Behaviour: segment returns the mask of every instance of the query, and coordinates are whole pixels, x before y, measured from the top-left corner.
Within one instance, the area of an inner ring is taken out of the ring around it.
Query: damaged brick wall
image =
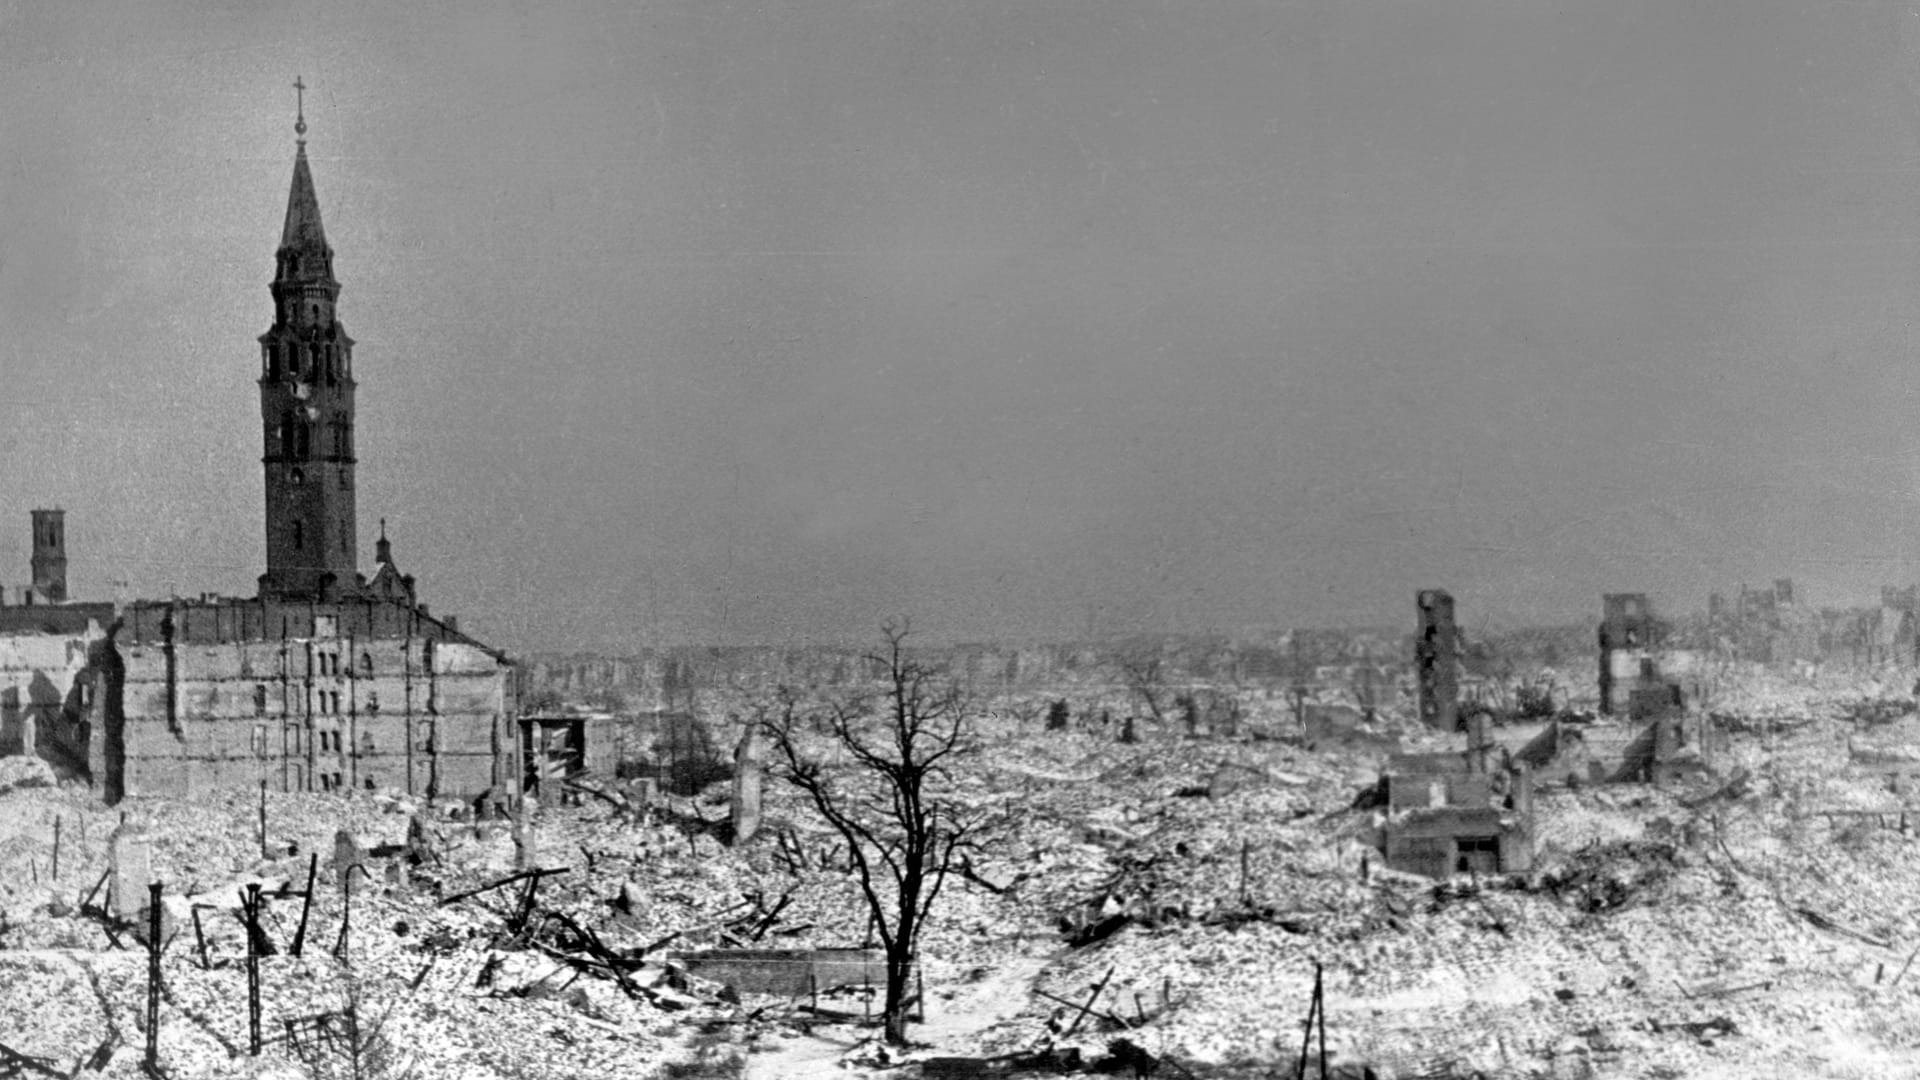
[[[107,631],[92,619],[83,626],[60,632],[18,629],[0,635],[0,755],[30,753],[48,762],[60,776],[89,782],[104,781],[109,803],[120,800],[119,778],[109,767],[120,760],[120,705],[117,661]]]
[[[186,795],[267,783],[280,791],[389,787],[417,794],[466,797],[513,784],[520,770],[511,724],[510,669],[502,656],[403,605],[359,602],[331,605],[217,600],[168,604],[136,603],[104,631],[94,619],[83,630],[52,633],[14,628],[0,634],[0,752],[19,752],[31,732],[36,752],[66,772],[99,784],[110,805],[126,794]],[[301,635],[259,634],[277,628],[298,629]]]
[[[508,732],[507,669],[494,654],[468,643],[415,638],[366,640],[338,636],[174,645],[141,643],[128,647],[126,686],[132,716],[128,786],[137,793],[183,795],[268,782],[274,789],[287,791],[390,787],[418,794],[470,797],[511,780],[514,741]]]

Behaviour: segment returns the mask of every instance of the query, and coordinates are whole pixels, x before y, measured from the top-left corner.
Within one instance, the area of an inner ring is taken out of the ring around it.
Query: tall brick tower
[[[58,509],[36,509],[31,512],[33,534],[31,556],[32,589],[50,603],[64,603],[67,599],[67,562],[64,544],[64,512]]]
[[[270,288],[275,306],[274,325],[260,337],[263,365],[259,381],[264,441],[266,572],[260,579],[261,595],[333,597],[358,587],[354,479],[352,344],[334,310],[340,287],[332,272],[332,252],[324,236],[317,198],[305,150],[303,99],[296,121],[297,149],[282,238],[276,254],[276,274]]]
[[[1442,731],[1455,731],[1460,729],[1458,674],[1458,637],[1453,598],[1445,590],[1429,589],[1417,593],[1418,629],[1415,645],[1419,717],[1425,725]]]

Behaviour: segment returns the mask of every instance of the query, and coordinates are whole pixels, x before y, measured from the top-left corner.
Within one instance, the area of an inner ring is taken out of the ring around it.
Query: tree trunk
[[[911,957],[898,957],[889,954],[887,964],[883,1013],[885,1041],[890,1045],[899,1046],[906,1045],[908,1013],[907,1002],[911,965]]]

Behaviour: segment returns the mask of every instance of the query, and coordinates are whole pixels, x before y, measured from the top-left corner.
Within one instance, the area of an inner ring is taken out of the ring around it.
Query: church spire
[[[354,388],[351,341],[335,312],[340,286],[332,273],[332,252],[322,231],[319,204],[305,150],[304,81],[297,79],[296,159],[271,291],[275,309],[274,323],[259,339],[262,348],[260,385],[264,467],[267,571],[261,578],[262,595],[328,597],[352,594],[359,588],[354,490]]]
[[[294,85],[297,91],[296,158],[279,252],[279,277],[281,281],[323,282],[331,280],[331,250],[325,239],[317,196],[306,155],[306,123],[304,119],[304,83],[298,77]]]

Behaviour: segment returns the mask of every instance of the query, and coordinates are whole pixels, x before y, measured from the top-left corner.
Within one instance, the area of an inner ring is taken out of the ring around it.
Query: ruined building
[[[338,283],[307,158],[302,114],[283,232],[275,258],[273,325],[258,339],[266,565],[256,596],[138,601],[127,605],[67,601],[64,519],[60,511],[34,511],[33,588],[16,604],[0,604],[0,753],[33,753],[100,786],[110,803],[127,794],[184,794],[267,782],[282,791],[388,787],[424,794],[473,795],[493,786],[513,787],[520,772],[508,661],[417,601],[415,580],[398,569],[383,521],[371,578],[357,570],[353,344],[337,314]]]
[[[1603,618],[1598,630],[1598,683],[1600,712],[1607,715],[1624,714],[1634,718],[1652,717],[1679,709],[1681,702],[1679,687],[1667,679],[1661,670],[1661,653],[1667,633],[1666,625],[1656,618],[1646,594],[1606,594],[1603,598]]]
[[[1418,629],[1415,644],[1419,718],[1424,725],[1442,731],[1457,731],[1459,726],[1458,634],[1454,616],[1454,600],[1445,590],[1429,589],[1417,593]]]
[[[1387,812],[1380,833],[1380,847],[1388,865],[1399,871],[1439,878],[1458,873],[1493,874],[1526,871],[1532,867],[1534,855],[1534,782],[1529,766],[1515,758],[1491,736],[1491,722],[1484,712],[1471,717],[1464,751],[1392,754],[1382,777]]]

